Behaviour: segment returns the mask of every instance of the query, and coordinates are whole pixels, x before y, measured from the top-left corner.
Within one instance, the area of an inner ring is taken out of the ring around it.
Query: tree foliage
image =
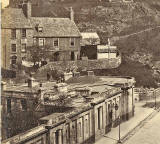
[[[30,47],[28,47],[29,55],[30,55],[30,59],[34,64],[35,66],[37,62],[38,63],[44,60],[46,60],[48,53],[47,55],[47,50],[49,46],[42,46],[34,45]]]

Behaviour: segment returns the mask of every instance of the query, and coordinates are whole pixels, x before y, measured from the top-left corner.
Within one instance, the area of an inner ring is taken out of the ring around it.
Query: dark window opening
[[[98,128],[100,131],[101,127],[101,107],[99,107],[98,110]]]
[[[26,29],[22,29],[22,38],[26,38]]]
[[[11,32],[11,37],[12,39],[16,39],[16,29],[12,29]]]
[[[71,52],[71,60],[73,61],[75,58],[74,52]]]
[[[16,51],[16,44],[12,44],[11,47],[11,51],[15,53]]]
[[[16,64],[16,61],[17,57],[16,56],[12,56],[11,59],[11,64]]]
[[[11,113],[11,99],[7,99],[7,113]]]
[[[71,38],[70,40],[70,44],[71,46],[75,46],[75,38]]]
[[[57,37],[56,39],[54,39],[53,43],[54,47],[58,47],[59,46],[59,42]]]
[[[27,101],[24,99],[21,100],[22,110],[28,111],[27,110]]]

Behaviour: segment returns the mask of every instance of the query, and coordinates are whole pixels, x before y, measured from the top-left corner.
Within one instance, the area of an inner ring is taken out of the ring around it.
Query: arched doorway
[[[55,52],[54,55],[54,61],[58,61],[59,59],[59,52]]]

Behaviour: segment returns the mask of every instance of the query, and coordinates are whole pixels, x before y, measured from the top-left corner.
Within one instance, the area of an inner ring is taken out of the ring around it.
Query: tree
[[[68,97],[69,96],[65,94],[67,93],[62,93],[62,92],[58,94],[57,104],[60,106],[66,106],[66,105],[71,103],[71,99]]]
[[[47,52],[48,46],[42,46],[34,45],[29,47],[28,46],[29,55],[30,53],[30,58],[31,62],[35,63],[33,64],[35,65],[43,60],[46,60],[47,56]]]

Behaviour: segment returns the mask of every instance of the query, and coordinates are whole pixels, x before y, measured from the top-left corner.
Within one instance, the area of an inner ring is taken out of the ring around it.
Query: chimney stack
[[[70,20],[73,21],[74,21],[74,12],[71,6],[70,9]]]
[[[27,2],[22,4],[22,8],[24,13],[27,18],[30,18],[32,13],[32,5],[30,0],[27,0]]]

